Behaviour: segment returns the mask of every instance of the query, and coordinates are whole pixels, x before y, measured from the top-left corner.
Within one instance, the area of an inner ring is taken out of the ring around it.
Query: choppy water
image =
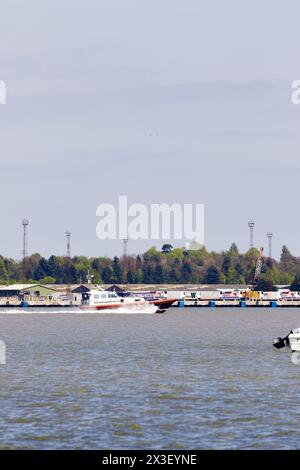
[[[292,327],[300,326],[300,309],[202,309],[171,309],[167,315],[153,315],[79,314],[76,310],[57,313],[53,311],[26,313],[0,311],[0,339],[5,341],[7,346],[7,365],[0,365],[0,448],[60,449],[75,448],[81,449],[196,448],[202,449],[233,448],[262,449],[286,449],[300,447],[300,410],[299,401],[300,367],[293,364],[287,351],[277,351],[271,346],[275,336],[287,334]]]

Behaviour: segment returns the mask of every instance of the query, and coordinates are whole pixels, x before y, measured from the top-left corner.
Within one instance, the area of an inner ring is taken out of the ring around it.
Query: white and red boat
[[[87,310],[100,311],[104,313],[114,312],[118,313],[126,310],[133,313],[163,313],[176,302],[177,299],[156,298],[151,300],[146,299],[142,297],[138,297],[129,295],[122,297],[115,292],[100,290],[95,289],[82,294],[82,302],[80,308],[83,310]]]

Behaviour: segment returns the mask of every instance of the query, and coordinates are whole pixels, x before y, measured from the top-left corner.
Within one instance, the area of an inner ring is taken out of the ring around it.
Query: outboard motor
[[[276,349],[280,349],[286,347],[287,345],[288,347],[290,343],[289,340],[289,334],[293,333],[292,332],[292,329],[291,332],[285,337],[284,338],[278,337],[276,339],[273,343],[273,345]]]

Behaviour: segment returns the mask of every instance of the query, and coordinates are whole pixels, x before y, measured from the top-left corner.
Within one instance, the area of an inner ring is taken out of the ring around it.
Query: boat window
[[[110,293],[108,294],[109,298],[118,298],[118,296],[114,293]]]

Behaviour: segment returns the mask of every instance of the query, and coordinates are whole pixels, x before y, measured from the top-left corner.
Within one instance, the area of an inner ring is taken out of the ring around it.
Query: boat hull
[[[81,310],[88,311],[97,311],[105,313],[110,313],[108,312],[114,311],[118,312],[118,310],[129,309],[133,311],[135,310],[138,312],[143,313],[143,311],[140,311],[140,307],[143,306],[152,305],[156,307],[155,313],[164,313],[167,309],[171,307],[176,300],[177,299],[159,299],[155,300],[141,302],[135,302],[137,301],[129,302],[110,303],[91,305],[81,305]]]
[[[298,333],[294,334],[290,334],[288,338],[289,340],[289,347],[291,348],[292,352],[300,352],[300,334]]]
[[[283,338],[279,337],[274,341],[273,345],[276,349],[280,349],[286,347],[290,348],[292,352],[300,352],[300,328],[299,328],[291,330],[291,331],[287,336]]]

